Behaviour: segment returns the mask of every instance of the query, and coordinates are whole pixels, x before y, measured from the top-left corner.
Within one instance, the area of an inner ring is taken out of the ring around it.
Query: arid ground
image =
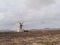
[[[32,31],[32,30],[28,32],[0,32],[0,45],[60,45],[60,30],[38,30]]]

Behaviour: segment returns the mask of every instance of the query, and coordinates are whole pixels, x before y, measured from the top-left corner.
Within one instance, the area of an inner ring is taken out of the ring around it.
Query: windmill
[[[24,32],[23,29],[23,21],[22,16],[17,16],[18,20],[18,23],[19,27],[17,31],[18,32]]]

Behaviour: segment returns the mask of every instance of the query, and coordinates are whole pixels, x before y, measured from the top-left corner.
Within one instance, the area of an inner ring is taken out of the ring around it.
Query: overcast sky
[[[60,0],[0,0],[0,30],[5,29],[3,30],[10,29],[8,30],[13,29],[18,29],[19,25],[19,21],[21,21],[21,19],[24,23],[24,28],[29,29],[35,29],[48,28],[60,28]]]

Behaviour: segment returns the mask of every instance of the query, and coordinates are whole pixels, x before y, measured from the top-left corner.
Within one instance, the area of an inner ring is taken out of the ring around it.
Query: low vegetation
[[[31,29],[31,31],[17,32],[0,32],[0,45],[60,45],[60,30],[38,30],[32,31]]]

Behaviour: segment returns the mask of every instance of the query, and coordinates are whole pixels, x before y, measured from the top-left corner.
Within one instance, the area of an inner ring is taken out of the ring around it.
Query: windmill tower
[[[19,23],[20,27],[19,25],[19,31],[22,32],[23,32],[23,23],[21,22]]]

